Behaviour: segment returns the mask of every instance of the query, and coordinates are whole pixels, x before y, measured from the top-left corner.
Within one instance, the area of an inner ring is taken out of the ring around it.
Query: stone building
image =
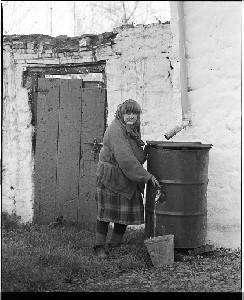
[[[171,23],[129,26],[123,26],[99,35],[85,35],[71,38],[66,36],[53,37],[40,35],[3,36],[3,116],[2,139],[2,208],[9,213],[14,213],[21,217],[22,222],[39,221],[44,224],[52,221],[62,214],[69,220],[80,221],[93,218],[95,209],[94,199],[94,176],[97,154],[104,130],[111,121],[118,104],[129,98],[135,99],[141,104],[143,111],[141,122],[143,140],[165,140],[165,133],[171,134],[170,141],[181,142],[200,142],[214,145],[209,153],[208,183],[208,226],[207,237],[210,242],[216,245],[234,248],[240,246],[241,234],[241,103],[241,3],[232,1],[182,2],[171,1]],[[187,101],[186,105],[182,103],[183,95]]]

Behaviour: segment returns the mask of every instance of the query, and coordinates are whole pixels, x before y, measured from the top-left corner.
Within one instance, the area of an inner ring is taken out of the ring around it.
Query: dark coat
[[[99,162],[97,168],[97,175],[105,186],[113,191],[122,195],[129,199],[131,199],[136,190],[137,186],[139,186],[142,193],[144,189],[144,186],[152,176],[142,165],[145,160],[145,155],[143,150],[135,138],[128,134],[124,126],[122,126],[119,120],[115,119],[108,127],[104,135],[102,148],[99,155]]]

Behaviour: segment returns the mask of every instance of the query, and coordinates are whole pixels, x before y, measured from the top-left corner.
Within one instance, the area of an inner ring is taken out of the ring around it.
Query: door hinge
[[[103,146],[103,143],[98,142],[96,138],[93,138],[93,142],[82,142],[85,144],[89,144],[93,146],[94,157],[94,161],[96,161],[98,159],[98,155],[100,151],[102,146]]]
[[[49,89],[42,89],[44,90],[40,89],[35,89],[35,92],[42,93],[48,93],[49,91]]]

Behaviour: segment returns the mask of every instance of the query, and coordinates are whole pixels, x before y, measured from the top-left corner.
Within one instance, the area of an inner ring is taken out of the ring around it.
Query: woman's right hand
[[[152,175],[152,177],[150,179],[152,183],[154,186],[154,187],[161,188],[159,183],[157,179],[156,180],[155,176]]]

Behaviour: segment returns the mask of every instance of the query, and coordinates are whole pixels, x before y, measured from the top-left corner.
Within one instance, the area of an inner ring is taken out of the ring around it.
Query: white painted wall
[[[177,106],[173,98],[172,71],[170,67],[172,51],[171,52],[172,42],[172,36],[169,24],[152,24],[147,26],[138,26],[135,28],[130,28],[119,30],[118,34],[114,40],[115,44],[113,48],[114,53],[123,53],[109,59],[106,66],[107,80],[108,110],[108,124],[113,120],[117,105],[130,98],[134,99],[141,105],[143,112],[141,118],[142,128],[142,132],[144,140],[155,139],[161,140],[167,129],[174,125],[175,119],[181,119],[181,108]],[[106,57],[104,52],[100,57]]]
[[[2,204],[3,210],[10,214],[14,213],[21,217],[22,222],[27,222],[32,220],[33,213],[32,209],[33,205],[33,168],[32,145],[32,137],[31,114],[28,102],[27,90],[21,87],[22,74],[23,70],[23,65],[14,63],[14,61],[12,53],[8,51],[3,51],[3,72],[4,76],[3,89],[3,118],[2,137],[3,141],[2,162]]]
[[[192,126],[180,132],[171,141],[199,141],[203,143],[210,143],[214,146],[210,151],[208,196],[207,200],[208,208],[208,240],[215,245],[234,248],[239,246],[241,242],[241,2],[229,1],[184,1],[186,36],[186,49],[188,69],[188,84],[191,91],[188,94],[190,102],[192,122]],[[171,26],[173,38],[173,48],[172,55],[175,60],[174,67],[178,69],[178,31],[176,2],[171,0]],[[179,91],[179,78],[177,74],[174,80],[174,91]],[[174,97],[178,98],[179,94],[175,93]]]

